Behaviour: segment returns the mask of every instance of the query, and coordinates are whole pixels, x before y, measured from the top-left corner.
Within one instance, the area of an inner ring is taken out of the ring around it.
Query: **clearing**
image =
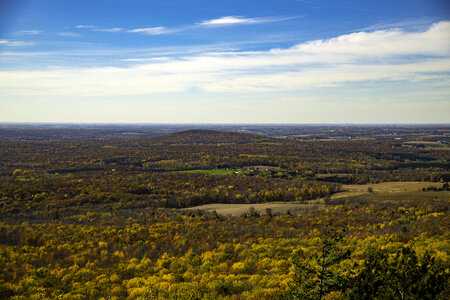
[[[217,203],[215,204],[208,204],[194,207],[186,208],[186,210],[201,210],[210,212],[215,211],[221,215],[226,215],[239,216],[249,212],[250,208],[253,207],[258,213],[262,214],[266,214],[266,209],[271,209],[273,213],[277,213],[286,214],[289,210],[292,214],[296,214],[300,211],[307,210],[313,210],[326,207],[324,204],[306,204],[284,203],[270,203],[248,204],[223,204]]]
[[[435,187],[437,188],[442,187],[443,183],[439,182],[386,182],[382,183],[373,184],[353,185],[343,185],[342,188],[343,191],[332,196],[332,199],[359,195],[368,193],[370,187],[374,193],[390,193],[407,192],[411,192],[422,191],[423,188],[431,187]]]

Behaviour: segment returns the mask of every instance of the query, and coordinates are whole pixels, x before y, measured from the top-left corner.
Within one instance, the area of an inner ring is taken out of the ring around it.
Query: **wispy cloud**
[[[315,2],[304,0],[295,0],[295,2],[307,3],[308,4],[317,5],[317,3]]]
[[[124,29],[120,27],[115,27],[113,28],[95,28],[92,30],[103,32],[109,32],[114,33],[123,31]]]
[[[170,29],[161,26],[153,27],[140,28],[127,30],[124,28],[120,27],[106,28],[102,28],[92,25],[77,25],[79,26],[75,26],[75,28],[80,29],[88,29],[93,31],[106,32],[115,33],[124,31],[130,33],[138,33],[148,35],[159,35],[173,32],[178,30]]]
[[[238,16],[227,16],[217,19],[205,20],[199,23],[191,25],[186,25],[178,27],[172,28],[168,28],[160,26],[156,27],[141,28],[129,30],[126,32],[135,33],[139,33],[149,35],[158,35],[174,33],[197,29],[200,28],[213,27],[254,24],[275,22],[293,19],[292,17],[279,18],[269,17],[246,18]]]
[[[141,28],[129,30],[126,32],[135,33],[139,33],[149,35],[159,35],[169,33],[174,31],[172,30],[170,30],[164,27],[150,27],[148,28]]]
[[[106,32],[110,32],[112,33],[124,31],[124,28],[119,27],[107,28],[102,28],[92,25],[78,25],[74,27],[77,29],[88,29],[93,31]]]
[[[76,37],[81,36],[77,33],[71,32],[61,32],[57,33],[58,36],[65,37]]]
[[[41,33],[43,32],[40,30],[23,30],[18,32],[21,34],[34,35],[42,34]]]
[[[419,30],[423,30],[427,28],[432,21],[430,18],[415,18],[413,19],[408,19],[391,21],[391,22],[387,21],[379,23],[364,27],[359,29],[361,31],[366,31],[385,30],[400,29]]]
[[[295,0],[295,2],[303,3],[314,6],[314,8],[327,7],[337,8],[354,10],[365,11],[370,11],[357,6],[351,6],[343,5],[334,1],[334,3],[330,1],[327,0],[323,1],[318,1],[300,0]]]
[[[395,81],[411,83],[429,81],[445,86],[450,80],[450,43],[447,38],[450,34],[450,21],[435,23],[425,31],[403,31],[399,29],[352,33],[325,40],[317,40],[299,44],[285,49],[273,49],[268,51],[228,52],[207,52],[159,60],[137,61],[126,68],[112,67],[51,69],[36,71],[8,71],[0,72],[0,86],[3,94],[13,95],[93,96],[142,95],[156,93],[188,92],[192,89],[212,93],[237,93],[274,92],[298,92],[310,89],[341,86],[348,84],[383,81],[390,82]]]
[[[80,29],[91,29],[96,27],[92,25],[78,25],[76,26],[75,27],[75,28]]]
[[[168,61],[171,59],[168,57],[153,57],[151,58],[134,58],[122,59],[122,61],[127,62],[155,62]]]
[[[247,18],[240,16],[225,16],[223,17],[214,19],[206,20],[203,21],[199,23],[199,25],[204,26],[222,26],[239,25],[243,25],[263,23],[267,23],[281,21],[291,19],[293,18],[283,18],[263,17]]]
[[[4,40],[0,40],[0,46],[30,46],[35,44],[30,42],[16,41]]]
[[[103,28],[92,25],[78,25],[74,28],[81,29],[88,29],[93,31],[108,32],[119,32],[136,33],[154,36],[173,33],[182,32],[198,28],[207,27],[232,26],[233,25],[244,25],[276,22],[289,20],[294,19],[299,17],[259,17],[247,18],[239,16],[227,16],[215,19],[205,20],[199,23],[195,24],[181,26],[173,28],[169,28],[161,26],[148,27],[132,29],[127,29],[119,27],[109,28]]]

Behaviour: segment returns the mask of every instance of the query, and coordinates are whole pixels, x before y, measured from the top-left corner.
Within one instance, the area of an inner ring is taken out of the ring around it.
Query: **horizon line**
[[[168,123],[148,122],[143,123],[141,122],[98,122],[100,123],[92,122],[29,122],[25,121],[25,122],[20,121],[18,122],[0,122],[0,125],[221,125],[250,126],[248,125],[257,126],[273,125],[282,126],[310,126],[333,125],[347,126],[362,125],[368,126],[385,125],[393,125],[397,126],[406,125],[431,125],[450,126],[450,123],[401,123],[403,122],[395,123],[389,123],[385,122],[375,123],[240,123],[236,122],[230,123],[206,123],[198,122],[200,123],[180,122],[166,122]]]

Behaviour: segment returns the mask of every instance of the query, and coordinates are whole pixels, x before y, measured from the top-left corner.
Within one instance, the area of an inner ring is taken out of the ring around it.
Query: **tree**
[[[446,299],[445,295],[449,288],[449,277],[444,264],[437,262],[427,251],[420,261],[413,249],[409,247],[402,247],[391,260],[387,254],[379,250],[372,252],[369,257],[365,262],[362,269],[354,280],[354,284],[349,294],[349,299]]]
[[[342,274],[342,270],[336,269],[340,262],[350,257],[350,251],[341,248],[340,244],[345,234],[345,230],[341,230],[337,231],[333,229],[327,228],[321,233],[321,243],[319,251],[309,256],[300,250],[294,258],[293,262],[296,272],[292,289],[292,296],[296,299],[321,299],[328,294],[332,292],[345,290],[347,283],[347,277]]]
[[[387,276],[390,272],[390,267],[388,264],[388,255],[381,250],[378,250],[370,252],[369,257],[364,263],[362,269],[353,282],[352,289],[349,294],[349,299],[391,299],[393,294],[392,287],[388,285]]]

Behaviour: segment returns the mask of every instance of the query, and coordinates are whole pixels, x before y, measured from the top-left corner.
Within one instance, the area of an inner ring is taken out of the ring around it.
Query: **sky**
[[[150,1],[126,0],[0,0],[0,122],[115,123],[274,123],[279,124],[450,123],[450,2],[446,0],[381,0],[377,1],[353,0],[236,0],[218,1],[196,0],[154,0]]]

